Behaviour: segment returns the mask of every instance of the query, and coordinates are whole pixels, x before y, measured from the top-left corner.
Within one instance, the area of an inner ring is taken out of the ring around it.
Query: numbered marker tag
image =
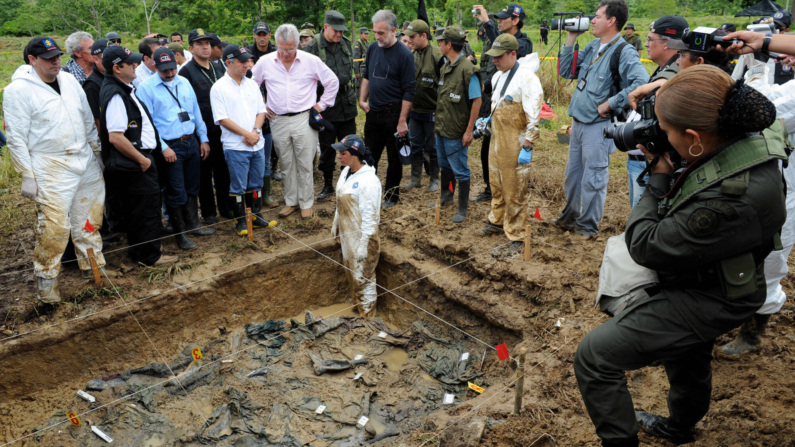
[[[453,404],[455,397],[455,395],[453,394],[447,394],[447,392],[444,396],[443,403],[447,405],[452,404]]]
[[[466,352],[461,355],[460,361],[466,361],[469,357],[469,353],[467,352]]]
[[[360,355],[356,355],[354,359],[356,361],[361,360],[363,357],[363,355],[359,354]]]
[[[358,419],[357,424],[363,427],[366,425],[369,420],[369,418],[365,416],[362,416]]]
[[[353,381],[358,380],[362,377],[363,373],[357,373],[354,378]]]
[[[382,338],[386,338],[387,334],[386,332],[382,331],[378,334],[378,337]]]
[[[113,443],[113,439],[97,427],[96,426],[92,426],[91,428],[94,433],[98,436],[104,440],[109,443]]]
[[[73,426],[78,426],[82,425],[82,424],[78,416],[74,413],[68,413],[67,416],[70,422]]]
[[[232,359],[225,359],[227,360],[222,360],[222,363],[232,363],[235,361]]]
[[[83,399],[91,403],[95,402],[96,399],[91,395],[81,390],[80,389],[77,393],[78,396]]]
[[[316,409],[315,413],[319,415],[323,413],[326,408],[326,406],[325,405],[321,405]]]
[[[197,361],[203,358],[202,352],[201,351],[199,347],[196,347],[191,351],[194,361]]]
[[[482,393],[486,390],[485,389],[470,382],[468,382],[468,387],[474,391],[479,392],[477,393]]]

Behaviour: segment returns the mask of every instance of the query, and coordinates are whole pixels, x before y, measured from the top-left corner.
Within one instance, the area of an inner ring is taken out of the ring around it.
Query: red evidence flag
[[[497,354],[500,361],[505,360],[509,358],[510,358],[510,356],[508,352],[507,345],[504,343],[501,344],[496,346]]]
[[[87,218],[86,225],[84,226],[84,230],[94,233],[95,229],[91,224],[89,220]]]
[[[452,192],[454,192],[453,182],[451,181],[449,184],[449,190]]]
[[[533,217],[539,220],[542,220],[539,209],[537,206],[536,211]]]
[[[258,192],[259,191],[255,190],[253,192],[253,198],[256,199],[258,198]]]

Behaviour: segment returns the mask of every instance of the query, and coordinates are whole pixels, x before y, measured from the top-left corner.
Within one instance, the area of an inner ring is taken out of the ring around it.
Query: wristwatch
[[[532,145],[524,145],[523,144],[522,149],[529,152],[532,151],[533,147]]]
[[[256,133],[261,136],[262,134],[262,130],[260,128],[256,128],[258,129],[255,129]]]
[[[763,39],[762,47],[761,48],[761,52],[768,52],[768,49],[770,44],[772,40],[772,36],[766,35]]]

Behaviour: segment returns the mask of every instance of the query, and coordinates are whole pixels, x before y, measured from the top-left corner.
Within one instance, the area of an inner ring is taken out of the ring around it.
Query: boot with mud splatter
[[[52,304],[61,302],[57,277],[50,279],[40,277],[36,277],[37,281],[37,292],[38,298],[41,302]]]
[[[441,169],[441,185],[440,206],[444,206],[448,204],[452,204],[455,188],[455,183],[456,183],[453,171]],[[431,201],[430,206],[434,206],[437,204]]]
[[[636,418],[641,429],[645,432],[653,436],[665,439],[677,445],[695,442],[695,437],[690,429],[683,428],[674,426],[671,422],[669,418],[650,413],[643,411],[636,411]]]
[[[754,314],[753,316],[743,323],[736,339],[720,348],[721,353],[731,356],[737,356],[752,351],[757,350],[760,343],[762,334],[767,326],[769,322],[771,315]]]
[[[453,217],[452,222],[457,223],[463,223],[467,215],[469,198],[470,186],[470,180],[458,182],[459,189],[458,206],[458,210],[457,214]]]

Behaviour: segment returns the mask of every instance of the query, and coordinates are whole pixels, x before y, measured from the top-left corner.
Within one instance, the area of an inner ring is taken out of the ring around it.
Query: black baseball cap
[[[175,59],[174,54],[171,50],[166,47],[162,48],[159,48],[153,52],[153,58],[157,71],[163,71],[171,69],[176,69],[177,65]]]
[[[211,46],[220,46],[221,41],[217,34],[213,33],[207,33],[210,39]]]
[[[332,148],[338,151],[345,151],[354,152],[359,154],[363,156],[364,152],[366,146],[362,138],[354,134],[352,134],[345,137],[341,142],[332,144]]]
[[[271,33],[271,29],[267,23],[265,22],[259,22],[255,25],[253,33],[255,34],[255,35],[261,32],[267,33],[269,34]]]
[[[50,59],[54,57],[59,56],[65,53],[57,44],[53,39],[43,36],[37,36],[30,40],[27,49],[27,54],[32,56],[39,57],[46,59]]]
[[[111,45],[105,48],[102,58],[102,63],[107,72],[112,73],[113,66],[123,63],[141,64],[143,57],[142,53],[134,53],[122,46],[118,45]]]
[[[91,54],[94,55],[99,55],[103,53],[106,47],[107,47],[111,44],[109,40],[104,38],[96,41],[94,43],[91,48]]]
[[[241,61],[246,61],[254,57],[251,53],[248,52],[245,48],[235,44],[228,44],[224,50],[222,55],[222,59],[225,63],[225,61],[233,59],[237,59]]]
[[[779,11],[773,15],[774,23],[780,27],[785,29],[790,27],[792,20],[790,12],[786,11]]]
[[[688,22],[682,17],[678,15],[666,15],[655,21],[652,26],[650,32],[666,37],[674,39],[681,39],[685,29],[689,28]]]
[[[523,21],[526,17],[526,14],[524,8],[517,4],[513,3],[503,9],[500,13],[494,14],[494,18],[500,19],[511,18],[516,17]]]
[[[719,28],[724,30],[728,33],[736,32],[737,29],[734,23],[723,23]]]
[[[212,39],[212,35],[201,28],[190,30],[189,35],[189,40],[188,38],[189,44],[199,40],[206,39]]]

